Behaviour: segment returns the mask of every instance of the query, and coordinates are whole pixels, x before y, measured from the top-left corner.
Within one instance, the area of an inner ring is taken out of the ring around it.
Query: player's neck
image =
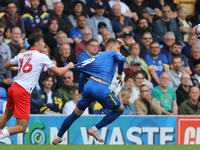
[[[39,51],[37,47],[33,46],[34,47],[30,47],[30,50],[35,50]]]

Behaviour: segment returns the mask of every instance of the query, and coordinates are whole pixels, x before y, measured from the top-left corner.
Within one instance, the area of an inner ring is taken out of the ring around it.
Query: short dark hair
[[[77,89],[78,91],[78,87],[76,87],[75,89],[74,87],[73,94],[74,94]]]
[[[174,60],[174,59],[179,58],[180,58],[182,62],[182,58],[179,56],[173,56],[172,61],[172,65]]]
[[[0,21],[0,28],[4,28],[5,30],[5,24],[4,23]]]
[[[28,38],[28,42],[31,48],[32,47],[33,47],[35,43],[41,41],[39,40],[43,39],[43,35],[42,34],[35,33],[31,34]]]
[[[42,34],[42,29],[38,27],[35,27],[31,32],[31,34],[35,33]]]
[[[43,81],[46,81],[47,79],[52,78],[53,81],[53,76],[49,75],[45,75],[47,76],[44,76]]]
[[[47,24],[48,28],[52,23],[55,19],[56,20],[58,24],[58,19],[55,17],[53,17],[49,19]]]
[[[20,50],[25,49],[26,49],[27,52],[27,48],[24,46],[20,47],[19,47],[17,51],[17,54],[19,54]]]
[[[95,39],[90,39],[87,43],[88,46],[91,42],[97,42],[97,43],[99,42]]]
[[[145,79],[145,75],[144,72],[141,70],[139,70],[135,72],[134,75],[134,80],[138,74],[142,74],[144,77]]]
[[[149,88],[146,84],[142,84],[140,87],[140,89],[145,86],[147,86]]]
[[[177,45],[181,46],[181,43],[178,41],[174,42],[171,46],[172,47],[175,45]]]
[[[124,80],[125,82],[129,80],[127,79],[133,79],[134,81],[134,76],[131,74],[129,74],[125,76]]]
[[[150,46],[150,49],[152,44],[156,44],[156,43],[160,45],[158,41],[154,41],[150,43],[149,48]]]
[[[137,25],[139,25],[140,20],[144,19],[145,20],[146,20],[148,24],[148,20],[143,16],[141,16],[137,22]]]

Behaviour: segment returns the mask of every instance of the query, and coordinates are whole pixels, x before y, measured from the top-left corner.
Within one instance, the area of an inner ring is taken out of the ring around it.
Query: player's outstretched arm
[[[58,67],[56,66],[49,68],[55,75],[60,76],[67,72],[68,70],[74,67],[74,64],[71,62],[69,63],[64,67]]]
[[[8,62],[4,65],[4,68],[8,69],[6,70],[17,71],[18,69],[18,67],[12,65],[10,61]]]

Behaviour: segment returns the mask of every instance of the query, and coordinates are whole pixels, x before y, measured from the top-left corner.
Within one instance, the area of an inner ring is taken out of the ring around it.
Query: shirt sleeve
[[[159,101],[160,101],[160,99],[156,91],[154,90],[156,89],[152,90],[151,96]]]
[[[43,64],[48,68],[50,68],[56,65],[49,59],[49,57],[44,54],[42,55],[45,56],[41,59],[43,59]]]
[[[146,54],[144,58],[145,62],[147,63],[148,69],[154,66],[153,63],[152,59],[149,54]]]
[[[118,76],[121,77],[122,77],[123,68],[125,60],[121,54],[122,53],[118,53],[114,52],[116,53],[114,56],[115,60],[119,61],[118,62]]]
[[[172,88],[173,94],[173,100],[177,100],[177,97],[175,92]]]
[[[11,59],[10,63],[13,65],[18,65],[18,55],[16,56],[15,57]]]
[[[163,66],[167,66],[165,65],[169,66],[168,60],[166,56],[166,55],[163,54],[162,56]]]

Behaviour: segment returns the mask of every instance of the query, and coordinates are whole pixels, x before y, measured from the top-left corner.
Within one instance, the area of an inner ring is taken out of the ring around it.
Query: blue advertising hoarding
[[[77,120],[73,123],[69,130],[64,134],[64,141],[60,144],[81,144],[79,145],[88,144],[112,144],[118,145],[147,144],[176,144],[177,126],[177,117],[159,116],[121,116],[111,124],[105,127],[100,130],[101,136],[104,139],[105,143],[100,143],[92,137],[87,134],[87,130],[100,121],[104,116],[82,116]],[[51,144],[51,142],[58,132],[59,129],[66,116],[61,115],[57,116],[31,116],[26,133],[22,133],[8,137],[0,141],[1,143],[12,144]],[[16,124],[16,119],[11,117],[11,120],[7,123],[6,127],[12,126]]]

